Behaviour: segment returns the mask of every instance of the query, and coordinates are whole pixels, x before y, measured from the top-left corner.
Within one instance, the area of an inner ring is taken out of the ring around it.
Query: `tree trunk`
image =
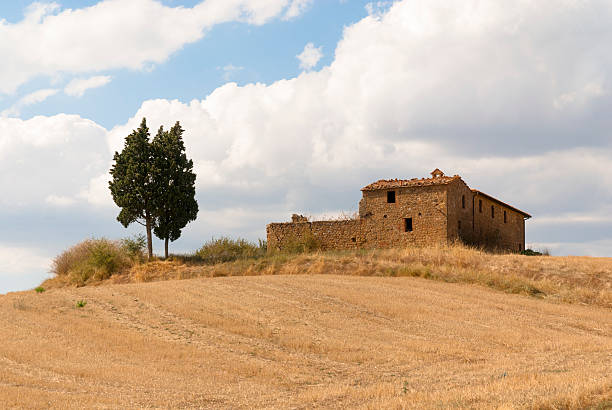
[[[168,257],[168,246],[169,240],[167,236],[165,239],[165,259],[169,258]]]
[[[145,216],[146,218],[146,228],[147,238],[148,256],[148,260],[151,261],[153,256],[152,237],[151,228],[152,230],[151,223],[151,218],[148,212],[147,212]]]

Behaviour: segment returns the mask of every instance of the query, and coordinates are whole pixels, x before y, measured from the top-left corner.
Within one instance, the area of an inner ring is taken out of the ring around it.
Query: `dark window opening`
[[[522,252],[522,244],[519,244],[518,246],[519,252]]]
[[[461,228],[461,220],[459,220],[458,223],[458,229],[460,232]]]
[[[412,218],[404,218],[404,224],[405,232],[412,232],[413,230]]]
[[[479,200],[479,212],[481,213],[483,212],[482,207],[483,209],[482,204],[482,200]]]
[[[394,191],[387,191],[387,203],[395,203],[396,201],[396,192]]]
[[[351,238],[352,242],[356,242],[356,237],[353,237]]]
[[[495,215],[494,211],[494,207],[495,206],[491,205],[491,216],[493,219]]]
[[[461,199],[462,207],[463,208],[465,209],[465,195],[463,195]]]
[[[507,223],[507,213],[504,209],[504,223]]]

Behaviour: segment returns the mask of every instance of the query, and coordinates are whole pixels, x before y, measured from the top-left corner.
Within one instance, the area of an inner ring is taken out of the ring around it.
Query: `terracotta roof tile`
[[[382,189],[388,189],[406,187],[440,185],[445,185],[455,180],[460,179],[460,176],[456,175],[452,177],[444,176],[429,178],[420,178],[422,179],[415,178],[406,180],[398,179],[382,180],[382,179],[372,183],[362,188],[361,191],[370,191]]]

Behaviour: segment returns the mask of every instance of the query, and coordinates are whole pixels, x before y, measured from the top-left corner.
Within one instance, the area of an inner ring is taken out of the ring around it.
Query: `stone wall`
[[[524,216],[510,208],[503,205],[484,196],[476,194],[474,197],[474,243],[480,245],[491,248],[500,248],[518,252],[525,249],[525,225]],[[504,212],[506,215],[504,223]],[[490,210],[493,206],[493,212]]]
[[[272,223],[267,226],[267,242],[268,250],[282,250],[293,243],[306,241],[313,237],[324,250],[331,249],[354,249],[359,248],[362,244],[356,239],[360,236],[362,221],[358,220],[347,220],[345,221],[325,221],[303,222]]]
[[[418,187],[405,187],[385,190],[363,191],[363,197],[360,203],[360,217],[364,222],[360,239],[365,247],[377,247],[381,248],[412,245],[424,246],[447,242],[447,225],[446,221],[447,209],[447,202],[446,187],[442,185],[433,185]],[[389,191],[395,191],[395,203],[387,203],[387,196]],[[405,223],[408,218],[412,221],[412,230],[407,232]]]
[[[473,203],[473,193],[469,187],[461,180],[457,180],[448,185],[448,238],[450,242],[459,240],[465,243],[474,243],[474,226]]]

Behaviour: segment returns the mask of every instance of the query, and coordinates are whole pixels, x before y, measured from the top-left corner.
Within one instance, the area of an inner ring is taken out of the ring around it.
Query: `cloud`
[[[12,118],[0,118],[0,184],[3,188],[3,193],[0,197],[0,207],[5,211],[26,207],[50,205],[55,206],[66,206],[76,201],[80,192],[89,187],[91,179],[107,171],[110,159],[105,137],[107,130],[91,121],[75,115],[60,114],[52,117],[37,116],[27,120]]]
[[[296,56],[300,62],[300,68],[306,70],[310,70],[316,66],[323,55],[322,51],[322,47],[315,48],[313,43],[308,43],[300,54]]]
[[[293,0],[285,12],[283,19],[288,20],[296,17],[300,15],[312,4],[313,0]]]
[[[223,77],[225,81],[229,81],[232,76],[236,73],[243,70],[245,68],[241,66],[234,66],[234,65],[230,63],[220,69],[224,72]]]
[[[48,195],[45,199],[45,202],[53,206],[60,206],[60,207],[73,205],[76,202],[74,198],[64,196],[60,196],[51,194],[52,195]]]
[[[373,17],[378,18],[382,17],[386,13],[393,2],[391,1],[378,1],[374,2],[366,3],[365,8],[369,15]]]
[[[20,114],[22,108],[45,101],[48,98],[58,93],[60,91],[57,89],[41,89],[26,95],[17,101],[14,105],[0,113],[0,117],[17,116]]]
[[[18,247],[2,244],[0,244],[0,272],[6,275],[21,275],[30,271],[35,270],[45,273],[49,270],[51,263],[51,259],[44,253],[46,252],[34,248]]]
[[[64,90],[65,94],[72,96],[79,97],[83,96],[86,91],[90,89],[95,88],[101,87],[107,84],[112,80],[112,76],[93,76],[85,79],[81,78],[74,79],[69,82],[66,86]]]
[[[187,44],[201,39],[207,30],[218,24],[231,21],[260,25],[282,15],[293,17],[303,11],[306,2],[298,0],[206,0],[192,7],[169,7],[156,0],[103,0],[92,6],[78,9],[63,9],[56,3],[35,3],[26,9],[24,19],[16,24],[0,19],[0,48],[4,62],[0,66],[0,93],[12,93],[20,86],[36,76],[52,76],[60,72],[81,73],[125,68],[137,70],[166,61],[169,56]]]
[[[52,260],[46,251],[35,247],[23,247],[4,244],[0,242],[0,294],[12,291],[16,291],[33,288],[42,282],[45,278],[49,277],[49,270],[51,266]]]

